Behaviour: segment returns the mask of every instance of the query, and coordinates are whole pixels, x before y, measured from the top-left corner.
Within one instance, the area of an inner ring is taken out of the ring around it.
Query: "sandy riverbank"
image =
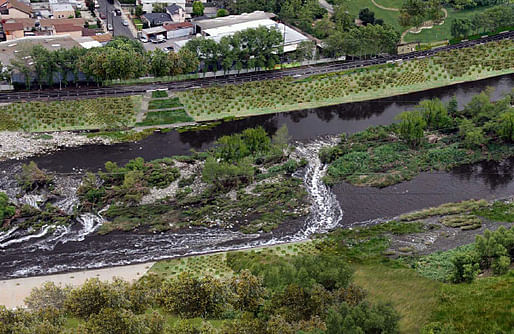
[[[97,278],[103,281],[111,281],[115,276],[127,281],[133,281],[138,279],[146,273],[151,268],[154,262],[131,265],[98,269],[67,273],[32,277],[4,280],[0,280],[0,305],[4,305],[9,308],[20,307],[24,307],[24,300],[30,293],[33,288],[41,286],[44,283],[50,281],[60,285],[65,285],[78,286],[82,284],[89,278]]]
[[[105,138],[98,137],[90,138],[81,134],[67,131],[59,132],[54,132],[46,134],[40,133],[30,133],[15,131],[0,131],[0,161],[11,159],[22,159],[33,156],[47,153],[59,150],[60,148],[73,147],[90,144],[110,144],[112,140]]]

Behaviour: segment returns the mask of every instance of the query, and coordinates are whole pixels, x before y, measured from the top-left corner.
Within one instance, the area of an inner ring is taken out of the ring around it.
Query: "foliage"
[[[53,180],[52,176],[51,176],[40,170],[35,162],[32,161],[28,164],[23,165],[22,170],[18,177],[18,183],[22,189],[28,192],[47,186],[51,184]]]
[[[3,192],[0,192],[0,226],[2,222],[3,223],[4,219],[6,219],[12,217],[15,213],[15,206],[11,205],[10,205],[8,196]]]
[[[513,41],[503,41],[479,45],[469,48],[440,52],[429,58],[411,60],[400,63],[373,66],[322,75],[316,75],[302,79],[287,78],[231,85],[224,85],[181,92],[177,94],[188,113],[197,120],[213,120],[231,116],[244,116],[302,109],[306,108],[372,99],[443,86],[459,81],[468,81],[509,72],[513,67]],[[366,33],[371,42],[366,44],[362,41],[352,47],[350,55],[356,51],[356,56],[372,53],[389,39]],[[327,52],[340,52],[334,56],[346,54],[343,46],[337,42],[331,50],[327,43]],[[359,29],[383,29],[382,27],[369,25]],[[342,37],[349,36],[347,41],[353,43],[354,37],[343,32]],[[389,44],[395,48],[396,42]]]
[[[405,112],[400,114],[398,118],[401,120],[399,124],[399,133],[401,138],[407,142],[410,146],[415,147],[419,145],[421,141],[424,136],[424,130],[427,124],[423,117],[421,113],[414,111],[409,112]]]
[[[510,271],[510,273],[506,275],[498,277],[489,277],[477,279],[472,284],[453,284],[443,286],[438,297],[438,304],[436,309],[432,316],[432,320],[441,324],[452,324],[454,332],[446,331],[440,333],[481,333],[508,332],[514,327],[514,321],[511,310],[513,306],[514,294],[512,287],[514,283],[514,271]]]
[[[36,102],[14,103],[7,106],[0,107],[0,119],[4,119],[6,123],[0,123],[0,130],[15,130],[36,131],[63,130],[90,129],[122,129],[133,125],[135,121],[135,116],[138,110],[140,102],[139,98],[135,97],[118,97],[114,98],[103,98],[42,102]]]
[[[202,16],[204,13],[204,6],[202,2],[200,1],[194,1],[193,4],[193,15],[196,16]]]
[[[53,282],[45,282],[41,287],[37,287],[33,288],[30,294],[24,301],[28,308],[33,311],[43,311],[47,309],[54,309],[59,311],[63,311],[65,302],[71,290],[71,287],[63,287],[55,285]]]
[[[341,180],[359,185],[386,186],[410,179],[420,171],[437,170],[447,170],[456,166],[491,159],[501,159],[511,156],[514,152],[509,138],[498,136],[499,127],[505,127],[506,122],[500,123],[510,101],[508,96],[493,103],[485,92],[473,97],[463,110],[456,111],[452,105],[452,114],[448,113],[447,107],[438,99],[422,101],[415,110],[402,113],[398,116],[400,123],[373,128],[348,136],[343,136],[338,145],[321,150],[320,159],[325,163],[331,163],[324,179],[327,184],[333,184]],[[458,131],[454,124],[459,124]]]

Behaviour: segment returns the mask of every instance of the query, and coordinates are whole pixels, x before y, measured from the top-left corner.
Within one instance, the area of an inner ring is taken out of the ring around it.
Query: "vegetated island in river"
[[[330,164],[324,179],[327,184],[333,184],[344,180],[355,185],[383,187],[411,179],[423,171],[449,170],[454,167],[486,160],[501,160],[514,155],[514,111],[512,105],[514,101],[514,91],[497,102],[491,101],[487,90],[475,96],[464,108],[459,110],[455,97],[446,105],[438,99],[424,100],[412,111],[405,112],[398,115],[400,122],[387,126],[373,127],[350,136],[342,135],[341,140],[336,146],[324,148],[320,153],[321,162]]]
[[[99,228],[99,233],[107,233],[114,230],[148,232],[172,230],[193,226],[216,227],[250,233],[261,231],[269,232],[284,222],[301,218],[309,213],[309,200],[301,179],[291,175],[307,162],[296,156],[289,146],[287,128],[280,128],[272,139],[261,127],[246,130],[241,133],[220,138],[212,150],[187,156],[178,156],[145,162],[142,158],[136,158],[122,167],[109,161],[105,165],[105,171],[97,173],[87,173],[81,180],[74,176],[64,176],[48,174],[39,169],[35,163],[26,164],[18,178],[19,189],[17,206],[4,199],[2,208],[4,212],[2,230],[9,230],[19,227],[37,232],[44,228],[55,228],[59,225],[67,225],[82,213],[99,212],[107,219]],[[67,197],[65,190],[75,182],[78,203],[72,213],[66,213],[62,204]]]
[[[148,92],[145,96],[87,99],[68,101],[14,103],[0,108],[0,131],[18,131],[39,132],[73,130],[101,130],[96,135],[106,136],[117,141],[134,141],[153,132],[152,128],[181,126],[196,121],[211,121],[229,118],[297,110],[301,109],[374,99],[404,94],[507,74],[514,73],[514,41],[504,40],[461,49],[440,52],[432,57],[372,66],[303,78],[288,78],[206,88],[174,93],[168,92]],[[135,128],[140,132],[128,131]]]

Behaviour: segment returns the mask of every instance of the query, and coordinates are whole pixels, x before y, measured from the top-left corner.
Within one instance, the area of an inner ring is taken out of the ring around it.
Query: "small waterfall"
[[[0,242],[7,239],[8,238],[19,228],[16,226],[5,232],[0,232]]]
[[[55,203],[56,208],[57,207],[66,213],[66,214],[71,215],[78,202],[78,198],[74,193],[73,196],[67,197]]]
[[[12,244],[15,244],[25,242],[32,239],[40,238],[44,236],[48,233],[50,229],[54,228],[53,224],[49,226],[48,225],[44,225],[37,234],[30,234],[16,239],[12,239],[3,243],[0,243],[0,248],[4,248]]]
[[[328,166],[322,163],[319,157],[320,150],[325,147],[337,144],[338,139],[334,137],[327,137],[329,138],[320,139],[307,144],[297,143],[297,153],[299,157],[307,160],[308,164],[304,173],[303,178],[305,186],[312,200],[311,213],[301,230],[295,236],[305,238],[315,233],[319,233],[326,232],[336,227],[341,220],[343,215],[341,207],[335,195],[328,186],[324,184],[322,178],[325,174]]]
[[[100,227],[103,223],[105,221],[102,216],[91,213],[87,213],[80,215],[77,219],[82,225],[82,229],[77,233],[76,238],[72,241],[82,241],[88,235],[96,231],[96,229]]]
[[[37,209],[40,209],[38,202],[40,202],[44,201],[44,197],[41,195],[39,195],[25,194],[19,201],[20,204],[26,204]]]

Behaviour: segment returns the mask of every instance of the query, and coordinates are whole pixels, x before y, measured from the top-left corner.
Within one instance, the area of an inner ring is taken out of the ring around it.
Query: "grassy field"
[[[438,301],[437,296],[437,292],[440,288],[442,284],[422,277],[413,270],[401,267],[397,268],[381,264],[368,264],[364,265],[355,265],[354,282],[367,290],[372,301],[392,302],[394,307],[401,314],[400,327],[401,333],[418,333],[425,323],[429,321],[430,316],[437,306]]]
[[[177,93],[188,114],[198,121],[215,120],[233,116],[247,116],[296,110],[379,98],[410,93],[467,81],[472,81],[514,72],[514,41],[505,41],[498,43],[491,43],[472,48],[449,52],[441,52],[437,56],[394,64],[388,64],[341,72],[315,76],[299,80],[289,78],[247,83],[239,85],[229,85],[193,90]]]
[[[364,8],[368,8],[375,13],[375,19],[383,19],[385,23],[395,28],[399,33],[403,30],[398,21],[399,12],[390,11],[381,9],[377,7],[373,4],[371,0],[354,0],[347,2],[347,4],[350,14],[358,18],[359,11]],[[389,0],[385,2],[392,2],[396,3],[401,1]],[[384,3],[376,1],[386,7],[390,7]]]
[[[159,90],[161,91],[153,91],[151,96],[153,97],[151,98],[163,98],[168,97],[168,93],[169,92],[165,91]]]
[[[141,105],[141,96],[134,96],[132,97],[102,98],[47,102],[38,102],[14,103],[0,108],[0,130],[23,130],[31,132],[96,129],[118,129],[132,127],[135,122],[135,117],[139,110]]]
[[[194,256],[161,261],[157,262],[149,269],[149,273],[154,273],[163,277],[171,277],[176,276],[183,272],[189,272],[199,277],[208,275],[220,278],[227,278],[232,276],[233,272],[227,262],[227,252]],[[315,247],[315,243],[310,241],[296,243],[277,245],[269,247],[257,248],[250,250],[245,250],[239,251],[249,255],[253,254],[267,256],[291,257],[300,254],[317,254],[318,252]]]
[[[458,18],[469,18],[472,16],[485,10],[490,7],[479,7],[475,9],[460,10],[458,11],[452,8],[447,8],[448,12],[448,17],[442,25],[436,25],[430,29],[423,29],[419,34],[409,33],[407,34],[404,39],[405,42],[413,42],[430,43],[443,40],[449,40],[452,38],[451,33],[451,27],[452,21]]]

